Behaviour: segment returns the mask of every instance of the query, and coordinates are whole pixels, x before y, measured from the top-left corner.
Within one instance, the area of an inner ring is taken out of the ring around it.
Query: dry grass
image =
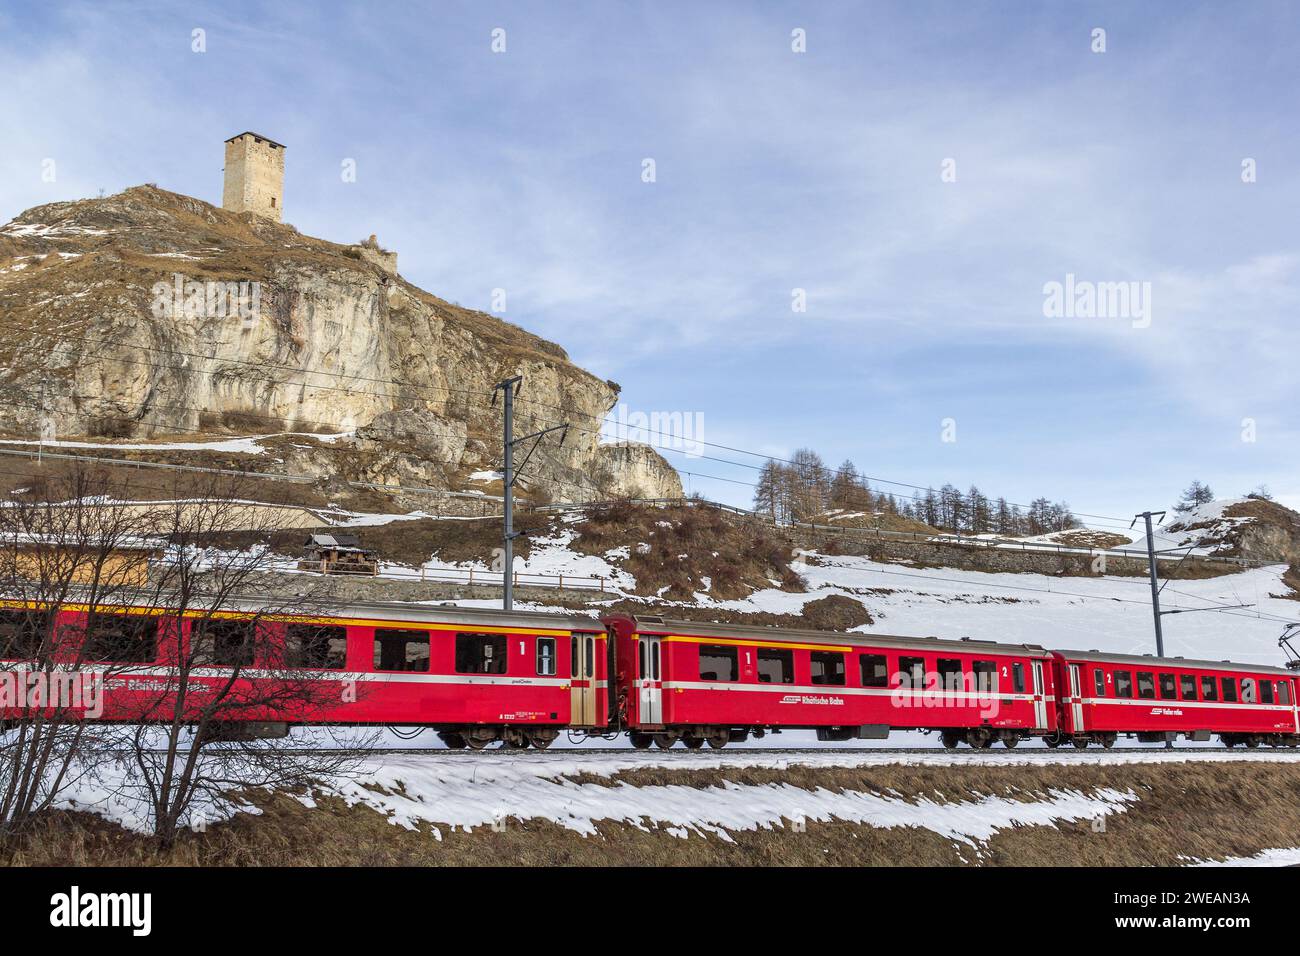
[[[448,520],[426,519],[392,522],[386,525],[351,529],[361,538],[363,546],[377,549],[385,559],[418,566],[433,557],[443,562],[491,562],[494,550],[502,546],[503,522],[500,517],[468,520]],[[530,536],[543,537],[549,534],[553,521],[550,517],[529,512],[517,511],[514,517],[514,529],[523,533],[514,543],[514,554],[525,560],[531,552]]]
[[[671,600],[691,600],[696,592],[706,591],[719,600],[743,598],[756,589],[778,586],[787,591],[804,591],[804,583],[789,565],[794,556],[791,542],[760,522],[733,520],[715,508],[684,506],[658,508],[622,502],[594,511],[574,527],[579,532],[572,547],[583,553],[601,555],[620,547],[630,547],[630,555],[620,563],[637,579],[637,594],[658,596]]]
[[[877,829],[857,823],[809,821],[805,834],[786,829],[730,831],[733,842],[697,836],[682,840],[653,827],[647,830],[608,821],[598,824],[599,835],[589,838],[544,820],[511,820],[504,832],[440,830],[441,841],[426,826],[414,832],[394,825],[374,810],[325,797],[313,810],[286,796],[257,797],[261,816],[242,814],[203,833],[185,832],[172,850],[160,852],[150,840],[86,814],[52,813],[33,832],[0,843],[0,861],[10,865],[366,866],[491,865],[695,865],[718,866],[787,865],[960,865],[978,862],[1007,865],[1179,865],[1188,857],[1208,859],[1252,855],[1268,848],[1300,846],[1300,763],[1235,763],[1231,766],[1193,762],[1125,765],[907,766],[775,770],[754,767],[704,771],[652,767],[582,781],[604,785],[712,787],[727,782],[744,785],[787,784],[808,789],[852,790],[947,802],[995,795],[1030,801],[1053,789],[1093,793],[1103,787],[1135,792],[1139,798],[1124,812],[1110,815],[1101,833],[1088,822],[1003,829],[978,850],[925,829]]]

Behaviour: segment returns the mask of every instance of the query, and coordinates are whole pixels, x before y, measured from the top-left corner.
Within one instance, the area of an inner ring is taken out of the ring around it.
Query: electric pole
[[[1162,519],[1166,512],[1152,512],[1148,511],[1136,515],[1130,525],[1131,529],[1139,517],[1145,520],[1149,566],[1149,575],[1152,595],[1155,632],[1158,657],[1164,657],[1162,625],[1162,617],[1167,615],[1207,611],[1220,611],[1253,607],[1253,604],[1214,605],[1209,607],[1187,608],[1179,608],[1172,610],[1161,610],[1159,596],[1165,585],[1159,583],[1157,569],[1157,552],[1155,547],[1152,518],[1158,514]],[[1182,550],[1182,554],[1174,567],[1175,571],[1196,547],[1195,543],[1164,550],[1160,553],[1168,553]]]
[[[1135,516],[1129,528],[1132,528],[1138,518],[1144,518],[1149,562],[1149,575],[1152,594],[1154,621],[1157,652],[1158,657],[1164,657],[1161,615],[1159,599],[1160,588],[1158,578],[1152,518],[1157,514],[1163,519],[1165,512],[1156,512],[1146,511]]]
[[[513,438],[513,402],[521,387],[523,377],[518,375],[507,379],[494,386],[493,405],[496,400],[496,393],[500,391],[504,395],[503,452],[503,510],[504,514],[503,555],[503,610],[511,611],[513,603],[513,542],[518,533],[513,530],[513,486],[518,477],[513,460],[514,446],[530,441],[535,442],[524,460],[523,466],[527,465],[543,436],[558,430],[562,430],[561,445],[567,435],[568,424],[556,425],[517,439]]]
[[[514,376],[495,385],[493,400],[495,405],[496,392],[502,392],[504,397],[503,468],[503,497],[504,527],[503,610],[512,610],[513,560],[513,541],[515,534],[513,527],[513,400],[522,382],[522,376]]]

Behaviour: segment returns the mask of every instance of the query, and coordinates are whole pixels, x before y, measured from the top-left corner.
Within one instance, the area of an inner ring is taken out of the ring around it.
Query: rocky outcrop
[[[1231,517],[1247,517],[1255,519],[1239,524],[1230,544],[1238,556],[1251,560],[1272,563],[1291,563],[1300,561],[1300,514],[1275,502],[1253,499],[1227,509],[1224,513]]]
[[[620,442],[597,446],[597,465],[610,497],[643,498],[678,497],[681,493],[680,479],[674,469],[649,445],[633,442]],[[673,489],[677,490],[663,495],[664,489]]]
[[[564,420],[572,424],[565,443],[547,442],[535,458],[529,476],[536,493],[561,501],[624,494],[630,488],[655,497],[681,494],[678,475],[651,449],[613,455],[599,444],[599,425],[618,397],[618,387],[574,366],[561,348],[493,316],[455,306],[412,285],[357,248],[301,235],[291,226],[224,211],[199,200],[150,187],[136,187],[108,198],[35,207],[0,229],[0,379],[12,400],[0,407],[0,431],[28,437],[52,429],[60,438],[86,436],[138,439],[211,433],[354,432],[295,462],[353,480],[455,487],[464,473],[491,465],[499,455],[501,407],[492,405],[492,385],[512,375],[524,375],[525,387],[516,404],[517,435]]]
[[[1190,544],[1216,555],[1229,556],[1265,563],[1290,563],[1300,560],[1300,514],[1273,501],[1260,498],[1211,501],[1170,523],[1164,530],[1179,545]]]

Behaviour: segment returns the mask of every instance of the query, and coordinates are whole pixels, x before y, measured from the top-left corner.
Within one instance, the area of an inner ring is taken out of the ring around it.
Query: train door
[[[643,724],[663,724],[662,685],[661,667],[662,663],[661,638],[654,636],[640,636],[638,643],[639,722]]]
[[[1035,728],[1044,729],[1048,727],[1044,685],[1043,662],[1035,659],[1032,663],[1034,714]]]
[[[1082,733],[1084,726],[1082,704],[1082,693],[1081,670],[1080,665],[1071,663],[1068,667],[1069,675],[1069,688],[1072,729],[1073,733]]]
[[[590,634],[572,634],[571,639],[571,724],[579,726],[590,726],[595,724],[596,704],[595,659],[595,637]]]

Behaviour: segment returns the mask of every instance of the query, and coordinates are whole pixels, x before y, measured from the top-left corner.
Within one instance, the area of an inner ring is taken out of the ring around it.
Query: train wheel
[[[1237,744],[1237,739],[1231,735],[1224,734],[1220,736],[1221,743],[1228,748],[1232,748]]]
[[[437,735],[445,745],[450,749],[464,749],[467,745],[464,736],[458,733],[452,732],[442,732]]]
[[[652,738],[650,734],[637,732],[629,732],[629,739],[633,748],[641,750],[648,749],[652,742]]]
[[[683,736],[682,741],[685,746],[689,749],[698,750],[704,745],[705,741],[703,737],[691,734]]]
[[[992,744],[992,738],[988,731],[982,728],[978,728],[967,731],[966,738],[968,745],[975,749],[986,749]]]
[[[675,732],[665,732],[661,733],[657,733],[653,735],[653,740],[656,746],[665,750],[669,749],[679,740],[679,735]]]
[[[1084,737],[1074,737],[1071,742],[1076,749],[1086,749],[1089,744],[1089,740]]]
[[[1104,749],[1111,749],[1114,745],[1117,738],[1115,734],[1105,734],[1100,741]]]
[[[1012,749],[1016,747],[1020,739],[1017,735],[1009,734],[1002,737],[1001,740],[1002,744],[1008,749]]]
[[[711,749],[722,749],[729,742],[730,736],[729,731],[725,728],[710,730],[704,737]]]
[[[1045,736],[1043,739],[1044,744],[1048,747],[1054,749],[1060,746],[1062,742],[1060,739],[1054,736]]]
[[[554,741],[558,736],[558,731],[542,730],[528,733],[528,740],[534,748],[541,750],[547,749]]]
[[[942,731],[940,736],[941,742],[944,748],[950,750],[955,749],[960,742],[961,737],[956,731]]]
[[[1259,741],[1257,737],[1252,735],[1247,737],[1244,742],[1246,747],[1250,749],[1256,749],[1259,745]]]
[[[493,740],[470,735],[464,738],[467,746],[471,749],[476,751],[480,751],[486,748]]]

